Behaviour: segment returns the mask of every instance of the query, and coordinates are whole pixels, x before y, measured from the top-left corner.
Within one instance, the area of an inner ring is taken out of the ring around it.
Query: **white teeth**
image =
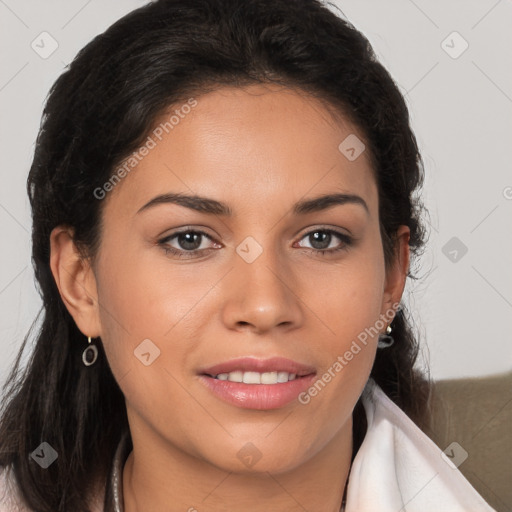
[[[261,382],[261,374],[257,372],[253,372],[249,371],[243,373],[243,382],[247,384],[260,384]]]
[[[232,382],[236,382],[240,383],[243,382],[243,372],[239,371],[234,371],[229,373],[228,374],[228,380]]]
[[[278,382],[278,372],[266,372],[261,374],[261,383],[264,384],[274,384]],[[286,381],[288,380],[287,378]]]
[[[287,372],[278,372],[277,377],[277,382],[285,382],[287,381],[289,377]]]
[[[229,373],[222,373],[214,377],[220,380],[228,380],[232,382],[251,384],[274,384],[287,382],[296,379],[296,374],[285,372],[266,372],[262,373],[251,371],[244,372],[240,371],[234,371]]]

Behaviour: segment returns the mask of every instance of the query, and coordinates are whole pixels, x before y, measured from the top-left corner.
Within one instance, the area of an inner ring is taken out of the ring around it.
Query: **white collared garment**
[[[449,459],[412,421],[398,406],[391,401],[374,381],[370,378],[361,397],[367,419],[367,432],[354,460],[350,471],[344,512],[495,512],[476,491]],[[130,452],[128,436],[124,436],[118,446],[113,463],[113,469],[108,483],[113,497],[112,502],[102,511],[103,495],[93,497],[94,512],[124,512],[122,480],[124,464]],[[19,504],[15,484],[0,471],[0,512],[32,512]]]
[[[495,512],[476,491],[457,468],[435,443],[418,428],[414,423],[382,390],[371,378],[367,384],[362,396],[362,401],[366,413],[368,428],[363,442],[355,457],[350,471],[345,512]],[[450,457],[462,459],[462,455],[449,450]]]

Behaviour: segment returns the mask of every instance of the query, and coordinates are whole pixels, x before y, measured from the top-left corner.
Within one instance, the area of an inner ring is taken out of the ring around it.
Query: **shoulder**
[[[0,467],[0,512],[34,512],[23,504],[15,477],[10,467]]]

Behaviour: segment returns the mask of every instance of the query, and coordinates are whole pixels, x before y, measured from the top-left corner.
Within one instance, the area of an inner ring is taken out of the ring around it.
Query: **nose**
[[[259,334],[270,331],[275,328],[286,331],[295,329],[303,323],[303,311],[300,298],[300,292],[297,288],[297,275],[294,279],[293,272],[277,254],[271,250],[264,248],[262,253],[253,261],[249,263],[237,254],[234,254],[234,267],[224,283],[226,292],[222,315],[223,321],[229,329],[240,330],[249,330]]]

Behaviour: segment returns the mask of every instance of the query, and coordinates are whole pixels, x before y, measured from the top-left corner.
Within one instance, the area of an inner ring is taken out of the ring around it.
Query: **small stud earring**
[[[377,348],[381,349],[390,347],[394,342],[394,338],[389,334],[393,331],[390,325],[388,325],[386,329],[386,334],[380,334],[379,337],[378,341]]]

